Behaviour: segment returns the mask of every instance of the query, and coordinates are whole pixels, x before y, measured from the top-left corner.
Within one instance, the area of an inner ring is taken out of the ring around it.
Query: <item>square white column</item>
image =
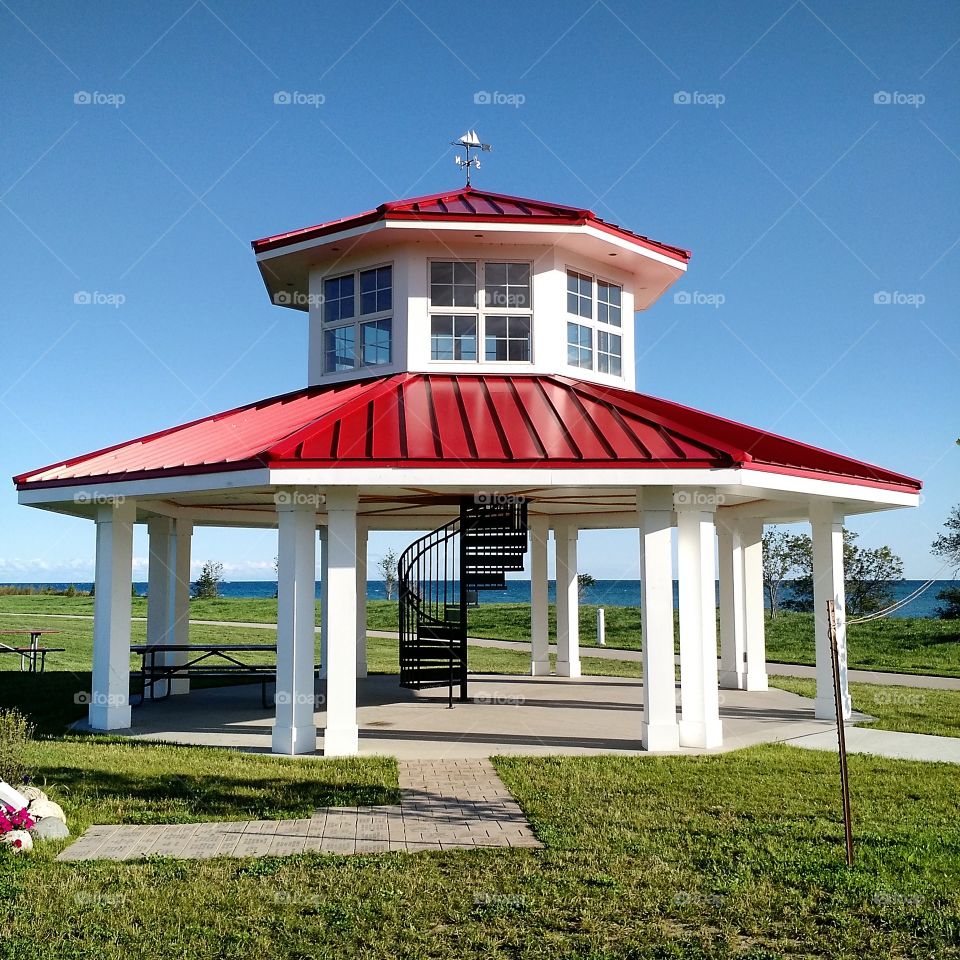
[[[169,642],[178,645],[187,645],[190,641],[191,547],[194,523],[189,519],[177,518],[174,523],[171,539],[169,600],[171,604]],[[180,695],[190,693],[190,677],[178,676],[171,679],[171,694]],[[189,651],[170,651],[162,657],[162,662],[172,664],[185,664],[189,656]]]
[[[356,569],[357,573],[356,640],[356,678],[366,678],[368,673],[367,660],[367,577],[368,555],[368,530],[362,526],[358,526],[357,539]]]
[[[319,679],[326,679],[328,662],[328,632],[329,586],[328,565],[329,561],[328,540],[328,526],[324,524],[318,527],[318,535],[321,556],[320,565],[320,630]]]
[[[171,589],[173,582],[174,549],[173,544],[173,519],[165,517],[154,517],[147,520],[148,540],[148,589],[146,639],[148,645],[171,643],[172,617],[172,602]]]
[[[834,719],[835,711],[832,663],[828,633],[827,600],[833,600],[835,605],[840,673],[842,713],[845,718],[851,716],[851,703],[848,691],[845,604],[845,581],[843,557],[843,515],[832,502],[813,501],[810,509],[813,555],[815,646],[817,691],[815,710],[816,718]]]
[[[674,523],[671,488],[651,488],[638,492],[637,500],[639,526],[641,595],[644,718],[641,727],[641,738],[644,749],[651,751],[676,750],[679,746],[679,727],[677,718],[674,643],[672,531]]]
[[[718,519],[717,526],[720,604],[720,661],[719,684],[722,689],[746,689],[746,611],[744,585],[744,570],[740,523],[734,519],[723,522]]]
[[[548,550],[549,528],[547,517],[534,516],[529,520],[531,562],[531,676],[550,675],[548,607]]]
[[[557,658],[556,675],[575,678],[581,676],[579,640],[579,603],[577,571],[577,527],[563,523],[555,526],[557,598],[556,608],[557,618]]]
[[[759,519],[745,519],[740,522],[745,619],[746,691],[763,691],[768,689],[765,640],[765,611],[763,577],[763,521]]]
[[[357,542],[357,488],[329,488],[326,497],[328,525],[326,546],[329,558],[325,567],[329,586],[324,595],[329,602],[325,621],[328,629],[327,653],[328,659],[326,690],[326,727],[324,731],[324,756],[356,755],[358,749],[356,661],[357,615],[357,583],[356,564]]]
[[[708,748],[722,745],[722,727],[719,715],[715,577],[715,529],[711,494],[703,490],[685,495],[685,500],[676,499],[678,527],[678,560],[681,678],[681,703],[680,746]]]
[[[317,732],[314,719],[315,704],[314,683],[315,619],[315,552],[316,503],[299,491],[294,495],[278,496],[278,593],[276,714],[272,737],[272,752],[287,755],[314,753],[317,745]]]
[[[128,729],[132,723],[129,696],[131,612],[133,528],[136,510],[134,501],[121,501],[99,507],[96,522],[96,557],[92,678],[91,698],[88,708],[88,722],[96,730]]]

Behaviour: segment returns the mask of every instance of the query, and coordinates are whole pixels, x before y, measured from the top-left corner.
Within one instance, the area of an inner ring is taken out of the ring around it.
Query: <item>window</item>
[[[366,366],[372,365],[387,364],[391,362],[392,319],[387,319],[361,323],[361,365]]]
[[[442,316],[434,316],[431,321],[431,360],[460,360],[475,361],[477,357],[477,321],[474,316],[464,315],[446,315]]]
[[[385,266],[360,272],[361,314],[366,315],[392,310],[392,267]]]
[[[526,310],[530,305],[530,265],[526,263],[503,263],[487,262],[485,266],[484,288],[485,294],[485,305],[489,307]]]
[[[324,295],[323,316],[325,322],[331,323],[354,317],[354,302],[355,278],[353,273],[347,275],[325,280],[324,285]]]
[[[531,357],[530,344],[530,318],[523,316],[486,316],[485,321],[485,360],[490,361],[529,361]]]
[[[568,363],[574,366],[590,369],[593,367],[592,328],[568,321],[567,327]]]
[[[602,330],[597,330],[597,368],[599,372],[621,376],[621,336]]]
[[[336,372],[355,369],[355,329],[353,325],[346,326],[324,331],[325,345],[325,372]]]
[[[593,291],[593,283],[591,277],[572,271],[567,271],[567,309],[569,313],[589,319],[593,317],[592,305]]]
[[[602,322],[621,327],[621,292],[622,288],[618,285],[598,280],[597,285],[597,319]]]
[[[464,307],[475,308],[477,304],[477,264],[472,262],[460,262],[439,261],[431,263],[430,293],[431,305],[437,307]]]
[[[362,270],[324,280],[323,320],[326,327],[324,331],[324,370],[328,373],[352,370],[360,366],[371,366],[391,363],[392,357],[392,266],[386,265]]]
[[[530,262],[486,261],[431,261],[429,268],[429,295],[431,359],[437,361],[531,362],[532,357],[532,314],[532,268]]]

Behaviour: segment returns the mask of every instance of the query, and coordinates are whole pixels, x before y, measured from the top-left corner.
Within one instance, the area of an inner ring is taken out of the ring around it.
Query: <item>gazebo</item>
[[[150,533],[147,642],[188,644],[191,533],[198,525],[278,528],[277,698],[273,750],[282,754],[314,753],[319,748],[314,716],[315,587],[318,542],[322,585],[321,663],[326,682],[325,756],[358,753],[357,679],[366,676],[366,541],[371,531],[445,529],[430,542],[461,543],[461,567],[406,585],[417,617],[408,658],[416,664],[426,647],[454,654],[456,617],[440,614],[434,627],[423,626],[424,583],[449,582],[460,611],[474,591],[502,583],[503,569],[516,569],[516,540],[530,538],[531,675],[551,672],[547,627],[548,546],[552,534],[557,580],[557,675],[576,678],[580,673],[576,542],[580,530],[634,528],[641,571],[643,703],[635,728],[638,744],[650,751],[717,747],[722,741],[719,688],[766,689],[762,544],[763,523],[810,521],[814,553],[817,717],[833,716],[834,701],[825,600],[835,600],[841,653],[845,642],[842,530],[845,516],[918,505],[920,481],[868,464],[636,391],[635,337],[648,337],[641,313],[687,270],[690,254],[605,221],[584,209],[466,189],[387,204],[358,215],[253,242],[253,250],[273,303],[308,314],[307,387],[22,474],[15,478],[21,504],[88,518],[97,523],[93,679],[89,724],[100,731],[131,727],[129,648],[133,524],[144,523]],[[513,567],[484,547],[469,568],[470,519],[497,505],[522,504],[508,535]],[[673,537],[679,582],[680,676],[678,710],[674,644]],[[720,573],[720,664],[714,586]],[[849,713],[845,657],[841,656],[843,711]],[[189,691],[189,679],[171,682],[173,694]]]

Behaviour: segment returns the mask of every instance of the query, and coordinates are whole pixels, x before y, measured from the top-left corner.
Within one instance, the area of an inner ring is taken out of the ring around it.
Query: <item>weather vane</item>
[[[455,160],[456,164],[466,170],[466,185],[471,186],[471,168],[479,169],[481,165],[479,157],[471,156],[470,150],[478,150],[484,152],[491,152],[491,145],[481,142],[475,130],[469,130],[458,141],[452,141],[451,145],[463,148],[465,156],[456,155]]]

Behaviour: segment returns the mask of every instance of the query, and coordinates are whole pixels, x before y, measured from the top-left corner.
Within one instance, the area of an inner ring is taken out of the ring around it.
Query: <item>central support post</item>
[[[548,607],[548,549],[549,527],[547,517],[535,516],[530,519],[529,524],[531,551],[531,676],[550,675]]]
[[[579,603],[577,561],[577,527],[563,523],[555,526],[557,598],[557,660],[556,669],[557,675],[575,678],[581,676],[579,641]]]

